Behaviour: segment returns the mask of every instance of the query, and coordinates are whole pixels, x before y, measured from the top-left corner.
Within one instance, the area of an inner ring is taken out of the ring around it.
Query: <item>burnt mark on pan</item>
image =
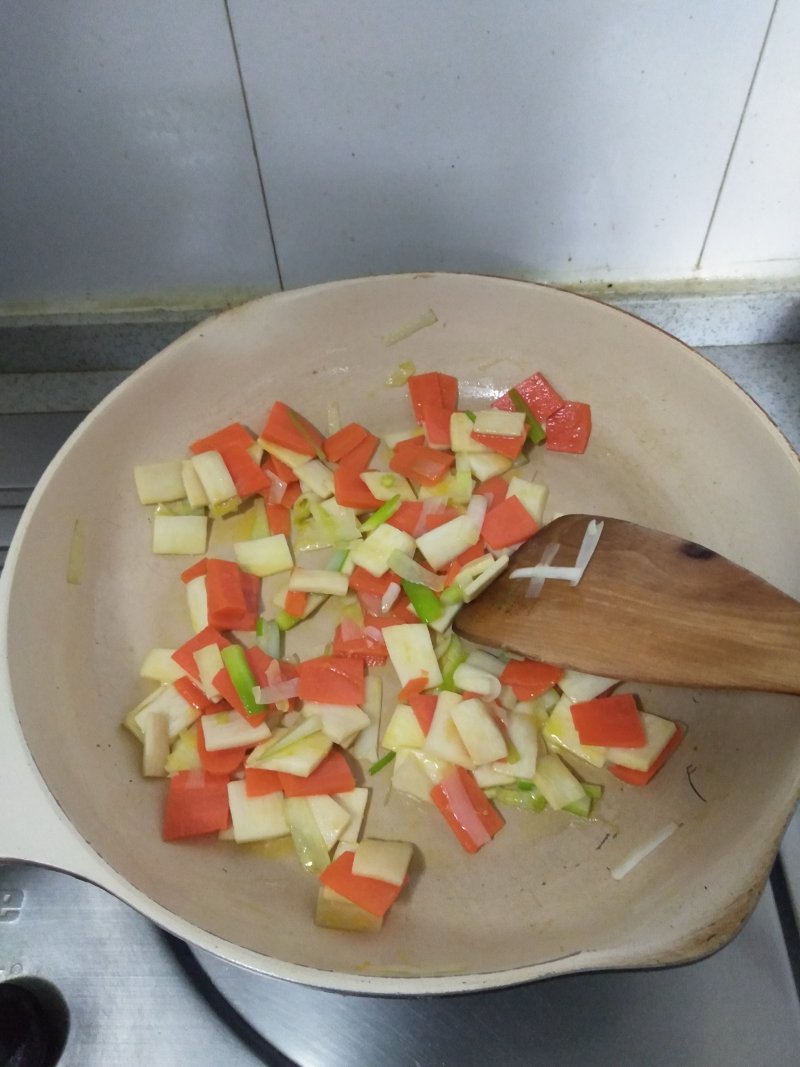
[[[717,554],[712,550],[695,542],[685,541],[681,544],[679,551],[683,554],[692,559],[705,560],[716,558]]]

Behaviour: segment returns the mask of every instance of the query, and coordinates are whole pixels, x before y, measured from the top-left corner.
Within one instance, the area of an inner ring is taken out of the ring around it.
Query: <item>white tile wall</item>
[[[800,6],[796,0],[779,0],[770,32],[701,264],[705,271],[718,274],[741,274],[800,273],[800,64],[797,53],[800,40]]]
[[[0,18],[0,306],[42,303],[48,307],[213,301],[277,287],[277,276],[224,6],[221,0],[129,0],[59,0],[55,2],[8,0]]]
[[[772,8],[772,0],[729,0],[724,9],[692,0],[617,0],[615,4],[537,0],[348,0],[342,4],[323,0],[231,0],[230,6],[260,152],[283,279],[292,286],[330,278],[374,272],[438,268],[519,274],[558,280],[687,278],[695,267]]]

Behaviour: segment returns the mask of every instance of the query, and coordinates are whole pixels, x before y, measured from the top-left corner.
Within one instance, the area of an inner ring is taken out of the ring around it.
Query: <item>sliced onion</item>
[[[352,618],[346,616],[341,619],[339,626],[341,640],[346,642],[359,639],[363,632],[363,628],[356,623]]]
[[[575,585],[580,581],[595,549],[601,533],[603,524],[591,519],[587,527],[579,550],[576,565],[568,567],[556,567],[541,563],[533,567],[518,568],[510,573],[509,577],[513,579],[530,578],[536,578],[562,580],[568,581]]]
[[[633,870],[638,864],[672,835],[678,828],[678,824],[670,822],[642,846],[634,850],[619,864],[610,871],[611,875],[615,880],[620,880]]]
[[[263,687],[255,687],[255,691],[259,702],[265,704],[275,704],[298,696],[299,686],[299,678],[294,678],[281,682]]]
[[[412,534],[415,538],[421,536],[428,528],[428,521],[429,517],[443,511],[447,507],[446,498],[442,497],[430,497],[423,500],[419,517]]]
[[[387,615],[397,600],[401,592],[401,588],[400,583],[392,582],[387,588],[381,599],[380,608],[380,615]]]
[[[365,592],[359,592],[358,597],[363,608],[368,615],[379,616],[383,614],[382,609],[382,599],[377,595]]]
[[[580,569],[581,574],[581,578],[593,555],[603,530],[603,521],[591,520],[588,525],[576,559],[576,568]],[[570,584],[575,585],[581,579],[577,579]]]
[[[382,631],[377,627],[369,625],[364,627],[364,635],[371,640],[379,644],[385,644],[385,643]]]
[[[389,567],[400,579],[424,586],[435,592],[441,592],[445,586],[445,580],[444,576],[433,573],[399,550],[394,550],[388,560]]]
[[[486,513],[488,509],[489,499],[485,494],[474,494],[470,499],[467,508],[467,515],[480,533]]]
[[[545,577],[533,577],[530,581],[525,595],[530,598],[534,598],[539,596],[544,585]],[[560,547],[559,543],[552,543],[545,548],[539,564],[547,566],[555,559]]]
[[[277,504],[281,502],[286,491],[288,483],[281,479],[273,472],[265,468],[265,472],[270,482],[270,487],[267,500],[268,504]]]

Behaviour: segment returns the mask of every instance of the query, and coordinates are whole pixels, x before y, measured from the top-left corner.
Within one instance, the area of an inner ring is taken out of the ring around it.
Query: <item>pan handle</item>
[[[61,870],[109,888],[110,870],[75,829],[62,811],[40,775],[26,743],[11,700],[4,664],[0,664],[0,861],[24,861]]]

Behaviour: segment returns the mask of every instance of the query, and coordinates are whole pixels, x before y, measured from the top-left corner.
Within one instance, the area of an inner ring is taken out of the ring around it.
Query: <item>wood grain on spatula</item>
[[[514,555],[508,570],[475,601],[463,607],[453,623],[458,633],[471,640],[556,664],[609,677],[660,684],[800,693],[800,603],[740,566],[695,543],[618,519],[603,518],[604,529],[591,561],[578,585],[549,579],[537,598],[526,596],[528,580],[508,578],[512,570],[537,564],[546,545],[555,542],[561,546],[553,565],[572,565],[589,521],[597,516],[567,515],[543,528]]]

